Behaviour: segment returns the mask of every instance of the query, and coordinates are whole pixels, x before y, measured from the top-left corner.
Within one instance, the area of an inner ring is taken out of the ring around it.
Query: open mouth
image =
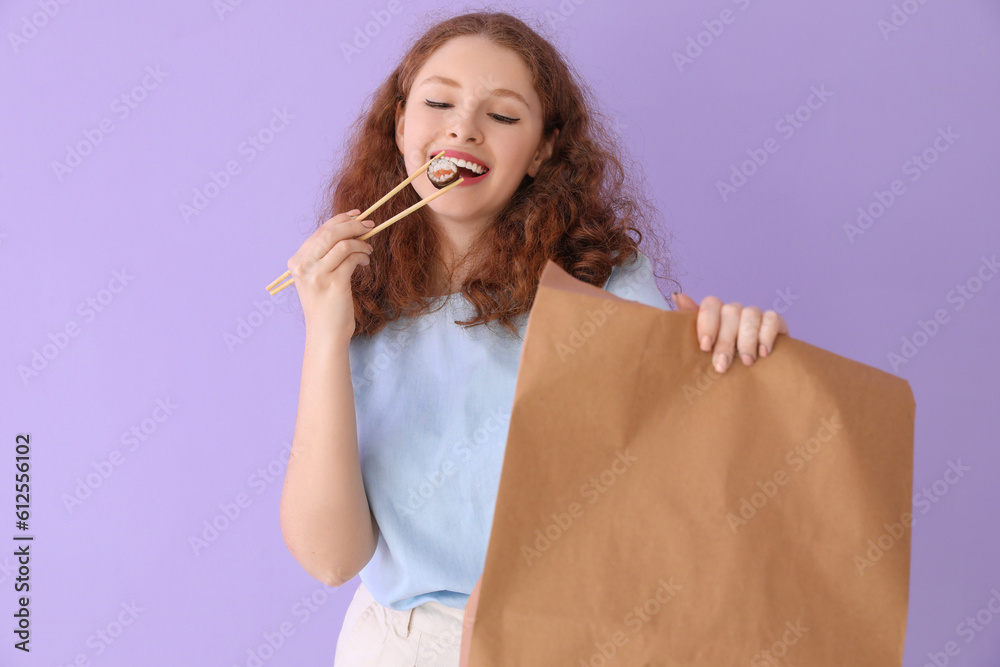
[[[445,154],[443,158],[455,164],[458,168],[458,175],[468,180],[481,177],[489,173],[490,168],[478,162],[451,155]],[[428,159],[433,158],[436,153],[431,155]]]
[[[464,178],[469,179],[484,175],[490,170],[484,167],[478,167],[479,171],[474,170],[461,164],[458,164],[459,176]]]

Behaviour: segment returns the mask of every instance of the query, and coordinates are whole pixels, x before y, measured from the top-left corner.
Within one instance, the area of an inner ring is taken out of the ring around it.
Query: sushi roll
[[[456,163],[443,157],[432,160],[428,168],[427,172],[429,180],[439,189],[444,187],[455,181],[459,178],[459,169]]]

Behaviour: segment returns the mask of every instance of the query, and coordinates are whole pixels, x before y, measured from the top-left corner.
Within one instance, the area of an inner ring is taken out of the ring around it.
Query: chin
[[[453,201],[452,205],[444,204],[440,206],[434,206],[438,202],[433,202],[425,207],[432,209],[432,211],[439,217],[461,222],[461,221],[471,219],[480,219],[486,215],[486,211],[479,208],[474,208],[463,206],[455,206]]]

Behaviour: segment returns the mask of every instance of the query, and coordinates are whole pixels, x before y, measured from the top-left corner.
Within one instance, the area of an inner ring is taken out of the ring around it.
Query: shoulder
[[[642,251],[637,251],[638,255],[635,260],[630,263],[614,267],[603,289],[619,297],[666,310],[672,310],[671,306],[660,290],[656,283],[651,260]]]

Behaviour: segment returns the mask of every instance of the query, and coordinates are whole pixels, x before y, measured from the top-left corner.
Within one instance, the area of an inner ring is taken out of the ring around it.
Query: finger
[[[731,302],[721,306],[721,321],[713,352],[713,364],[717,372],[723,373],[730,367],[735,351],[742,305],[737,302]]]
[[[293,271],[295,266],[307,261],[314,262],[325,254],[341,236],[331,236],[330,231],[334,225],[353,220],[353,215],[361,213],[357,208],[347,212],[338,214],[327,220],[318,227],[287,262],[288,270]],[[320,248],[325,245],[325,249]]]
[[[333,247],[342,240],[355,238],[369,231],[374,224],[369,225],[363,221],[351,219],[348,213],[341,213],[322,224],[300,250],[289,262],[289,269],[292,270],[292,264],[298,265],[307,271],[330,252]]]
[[[760,328],[758,345],[759,356],[763,358],[769,355],[773,349],[774,344],[779,333],[788,334],[789,332],[785,319],[774,310],[767,310],[762,317],[762,323]]]
[[[357,217],[360,213],[356,208],[354,210],[334,217],[324,223],[320,230],[324,229],[335,230],[339,240],[341,238],[346,238],[357,237],[369,232],[374,227],[376,223],[369,219],[362,220]]]
[[[344,238],[349,238],[359,236],[369,229],[354,217],[361,212],[354,208],[354,210],[338,214],[327,220],[315,230],[311,238],[317,244],[313,249],[318,251],[318,256],[324,255],[338,241]]]
[[[359,252],[352,252],[338,265],[335,268],[332,274],[334,283],[339,281],[345,286],[349,286],[351,282],[351,278],[355,270],[359,266],[366,266],[370,264],[370,258],[367,253]]]
[[[749,366],[756,360],[758,348],[758,334],[761,324],[762,314],[760,308],[755,306],[742,308],[740,315],[739,331],[737,341],[737,350],[744,365]]]
[[[371,245],[364,241],[353,238],[339,240],[334,247],[323,257],[318,260],[315,271],[320,272],[333,272],[350,257],[357,260],[367,259],[373,249]],[[353,257],[356,253],[358,257]]]
[[[356,209],[349,211],[340,213],[325,221],[316,231],[318,232],[346,222],[350,222],[356,220],[356,216],[360,214],[360,210]]]
[[[713,296],[706,296],[701,303],[697,319],[697,337],[701,351],[709,351],[715,343],[721,317],[720,312],[722,305],[721,300]]]
[[[323,256],[315,259],[311,257],[297,265],[292,274],[302,277],[328,274],[334,271],[353,254],[359,255],[356,259],[360,260],[370,255],[373,246],[356,238],[346,238],[339,241]]]
[[[672,301],[678,310],[695,310],[699,308],[698,303],[688,296],[680,292],[674,292],[672,295]]]

